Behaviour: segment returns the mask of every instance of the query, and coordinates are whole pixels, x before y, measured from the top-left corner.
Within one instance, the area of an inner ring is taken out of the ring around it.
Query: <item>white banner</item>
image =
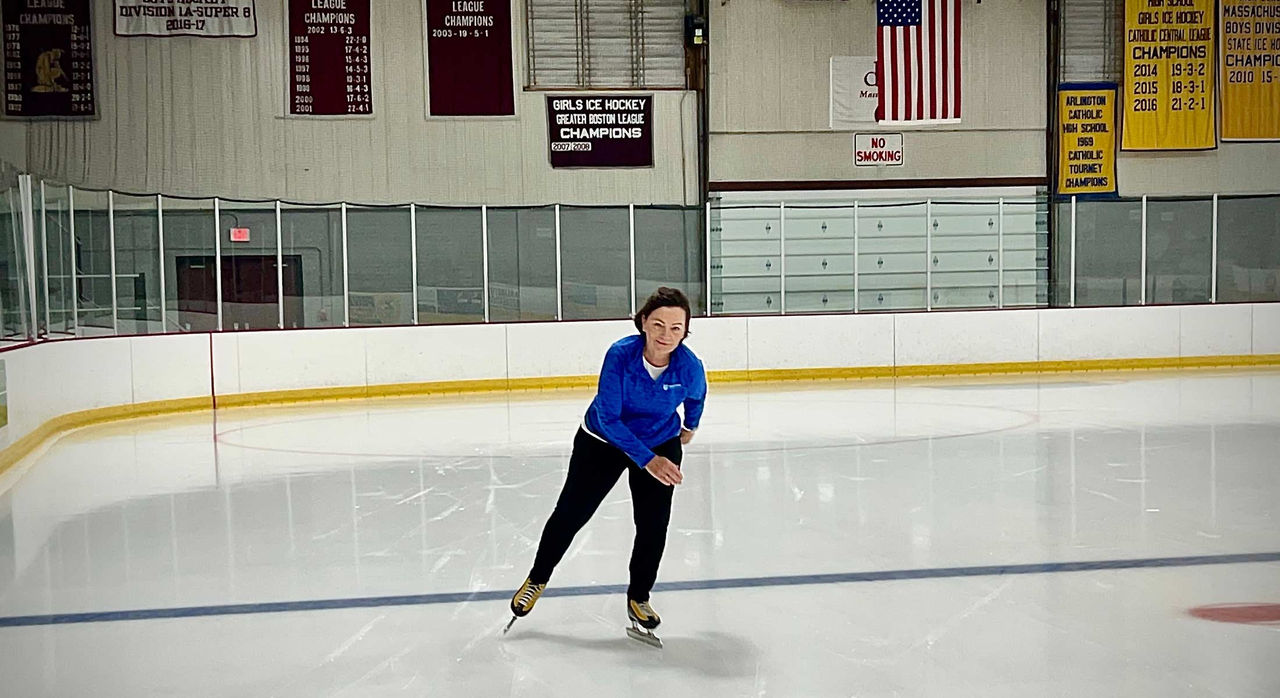
[[[832,130],[852,130],[858,127],[876,123],[875,113],[878,103],[878,88],[876,84],[875,58],[870,56],[861,57],[833,56],[830,60],[830,99],[829,120]]]
[[[116,36],[147,36],[160,37],[183,36],[214,37],[252,37],[257,35],[257,14],[254,0],[114,0],[115,32]]]

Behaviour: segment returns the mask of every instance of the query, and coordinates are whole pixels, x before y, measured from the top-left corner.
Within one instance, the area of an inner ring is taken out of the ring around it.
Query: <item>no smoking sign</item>
[[[903,133],[894,134],[854,134],[854,165],[860,167],[883,166],[900,166],[904,163]]]

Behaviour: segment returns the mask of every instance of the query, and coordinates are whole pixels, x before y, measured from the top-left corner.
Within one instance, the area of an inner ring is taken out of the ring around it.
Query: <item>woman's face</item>
[[[686,333],[687,319],[684,309],[677,307],[661,307],[654,310],[641,321],[646,340],[646,349],[648,354],[660,357],[667,356],[676,349],[684,338]]]

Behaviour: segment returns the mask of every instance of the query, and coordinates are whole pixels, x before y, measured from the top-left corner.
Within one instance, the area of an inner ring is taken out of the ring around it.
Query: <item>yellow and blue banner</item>
[[[1215,91],[1215,20],[1213,0],[1126,0],[1125,55],[1122,150],[1195,150],[1216,148]]]
[[[1058,135],[1059,139],[1057,193],[1063,195],[1098,194],[1113,194],[1117,193],[1116,178],[1116,102],[1118,87],[1116,83],[1076,83],[1060,85],[1058,95]]]

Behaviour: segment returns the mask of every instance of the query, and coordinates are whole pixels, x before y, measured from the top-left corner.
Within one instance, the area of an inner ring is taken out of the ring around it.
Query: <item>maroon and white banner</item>
[[[424,0],[424,9],[428,73],[428,108],[430,116],[510,116],[515,114],[515,105],[512,50],[511,0]]]
[[[257,14],[254,0],[114,0],[115,32],[116,36],[141,36],[160,37],[183,36],[212,37],[252,37],[257,35]]]
[[[289,86],[287,113],[291,115],[367,115],[373,113],[371,71],[370,0],[288,0]]]
[[[5,115],[12,117],[86,117],[96,115],[93,61],[90,0],[3,0],[5,75]]]
[[[547,95],[546,102],[549,137],[549,156],[552,167],[651,167],[653,163],[653,96]]]
[[[881,123],[953,123],[959,121],[961,113],[960,0],[877,0],[877,61],[879,93],[877,116]]]

